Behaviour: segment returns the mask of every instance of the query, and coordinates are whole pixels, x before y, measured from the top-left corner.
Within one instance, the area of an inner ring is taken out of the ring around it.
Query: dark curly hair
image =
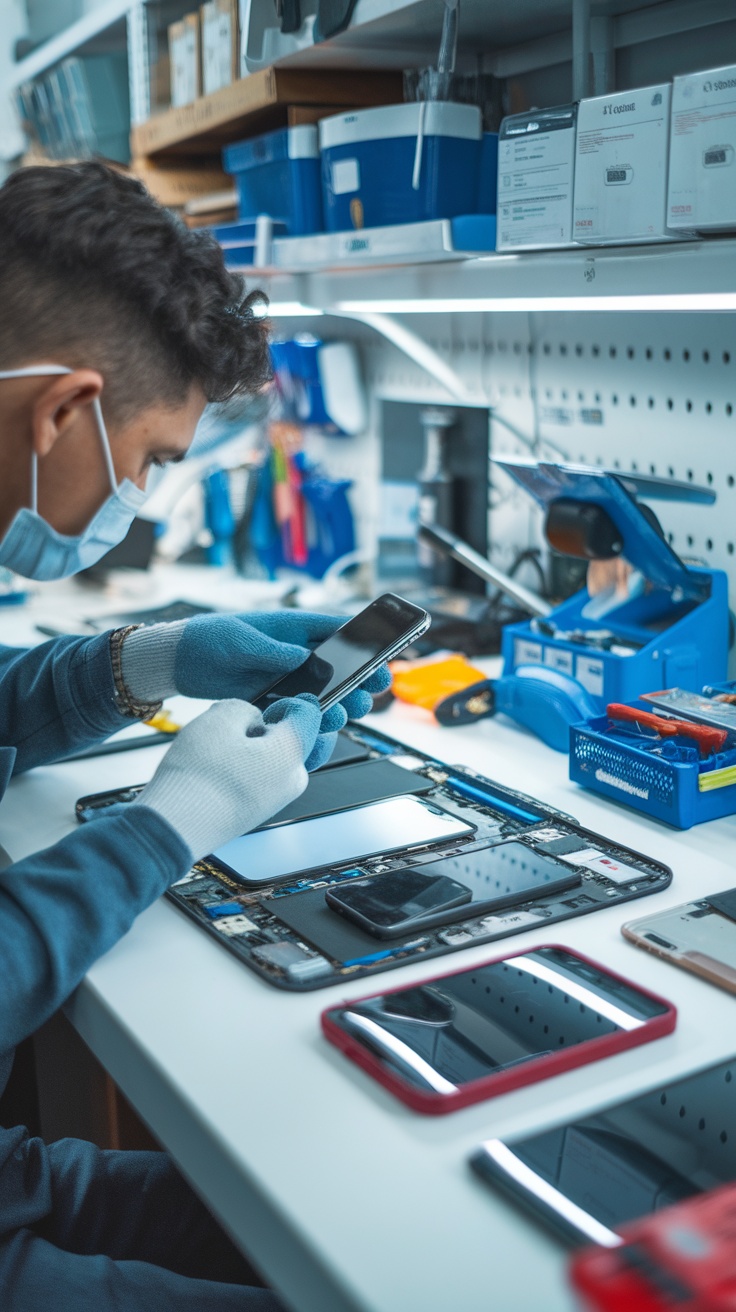
[[[246,293],[243,280],[225,269],[221,248],[206,231],[189,231],[174,214],[158,205],[140,182],[95,161],[66,166],[25,168],[13,173],[0,189],[0,369],[47,360],[75,367],[97,367],[105,379],[103,403],[112,420],[122,424],[153,403],[183,405],[191,386],[198,386],[211,402],[256,392],[271,376],[265,320],[253,314],[253,305],[266,300],[260,292]]]

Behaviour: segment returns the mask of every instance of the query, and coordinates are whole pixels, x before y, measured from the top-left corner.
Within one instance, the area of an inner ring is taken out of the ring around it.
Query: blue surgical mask
[[[72,536],[61,534],[39,515],[37,509],[37,455],[32,454],[31,479],[31,506],[17,512],[7,532],[0,542],[0,564],[26,578],[42,581],[65,578],[93,566],[112,548],[124,539],[148,493],[126,478],[120,483],[116,478],[109,440],[99,402],[96,398],[92,404],[112,493],[81,534]],[[59,365],[44,364],[10,371],[0,371],[0,380],[16,378],[70,374],[73,370]]]

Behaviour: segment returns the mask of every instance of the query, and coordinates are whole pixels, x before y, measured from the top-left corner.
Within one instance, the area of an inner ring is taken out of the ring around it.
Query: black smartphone
[[[355,1062],[414,1109],[429,1113],[452,1111],[488,1097],[504,1093],[667,1034],[675,1027],[676,1014],[671,1005],[583,956],[556,945],[545,945],[408,986],[328,1008],[321,1016],[323,1033]],[[602,1172],[600,1179],[601,1193],[611,1186]]]
[[[396,937],[412,929],[416,923],[426,921],[427,916],[441,913],[471,901],[472,894],[469,888],[446,876],[427,874],[418,867],[393,872],[389,875],[351,879],[325,894],[326,901],[332,909],[352,920],[368,932],[381,937]]]
[[[335,911],[359,924],[364,930],[379,938],[398,937],[408,929],[443,924],[458,920],[466,910],[468,915],[487,913],[579,886],[581,882],[581,872],[518,841],[509,841],[432,861],[406,869],[353,879],[329,889],[325,894],[326,903]],[[451,886],[466,893],[450,900]]]
[[[343,625],[329,638],[317,647],[299,667],[282,678],[253,700],[261,711],[272,701],[306,692],[317,696],[324,711],[359,685],[384,662],[395,657],[413,641],[428,630],[431,620],[426,611],[394,594],[387,592]]]
[[[475,1154],[470,1163],[477,1172],[554,1231],[559,1238],[574,1245],[592,1242],[614,1246],[623,1228],[639,1218],[736,1179],[736,1137],[732,1132],[736,1110],[736,1062],[733,1058],[552,1129],[510,1141],[490,1138]]]

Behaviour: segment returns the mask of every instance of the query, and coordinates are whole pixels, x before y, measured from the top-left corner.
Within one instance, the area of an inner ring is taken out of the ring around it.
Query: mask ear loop
[[[92,402],[93,409],[97,423],[105,461],[109,479],[113,492],[117,492],[119,486],[115,470],[107,431],[99,399],[95,397]]]
[[[68,367],[55,364],[43,364],[12,370],[0,371],[0,380],[27,377],[39,377],[71,374],[72,370]],[[33,513],[37,513],[38,476],[38,460],[36,454],[32,451],[31,462],[31,509]],[[113,478],[113,488],[117,491],[117,485]]]

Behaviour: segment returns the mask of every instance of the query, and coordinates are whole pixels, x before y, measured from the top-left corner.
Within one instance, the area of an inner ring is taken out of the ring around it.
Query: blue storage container
[[[603,715],[570,728],[570,778],[578,784],[677,828],[683,829],[736,812],[736,782],[732,782],[736,768],[736,749],[728,746],[721,752],[699,760],[697,748],[678,747],[673,741],[640,738]],[[642,709],[657,712],[649,703],[641,703]],[[689,754],[690,760],[676,759]]]
[[[319,125],[325,230],[335,232],[459,216],[477,212],[482,131],[480,110],[475,106],[446,102],[420,102],[373,108],[326,118]]]
[[[223,168],[235,179],[239,200],[239,216],[241,220],[255,220],[261,213],[283,222],[289,235],[300,236],[323,231],[318,130],[315,124],[286,128],[228,146],[223,151]]]

